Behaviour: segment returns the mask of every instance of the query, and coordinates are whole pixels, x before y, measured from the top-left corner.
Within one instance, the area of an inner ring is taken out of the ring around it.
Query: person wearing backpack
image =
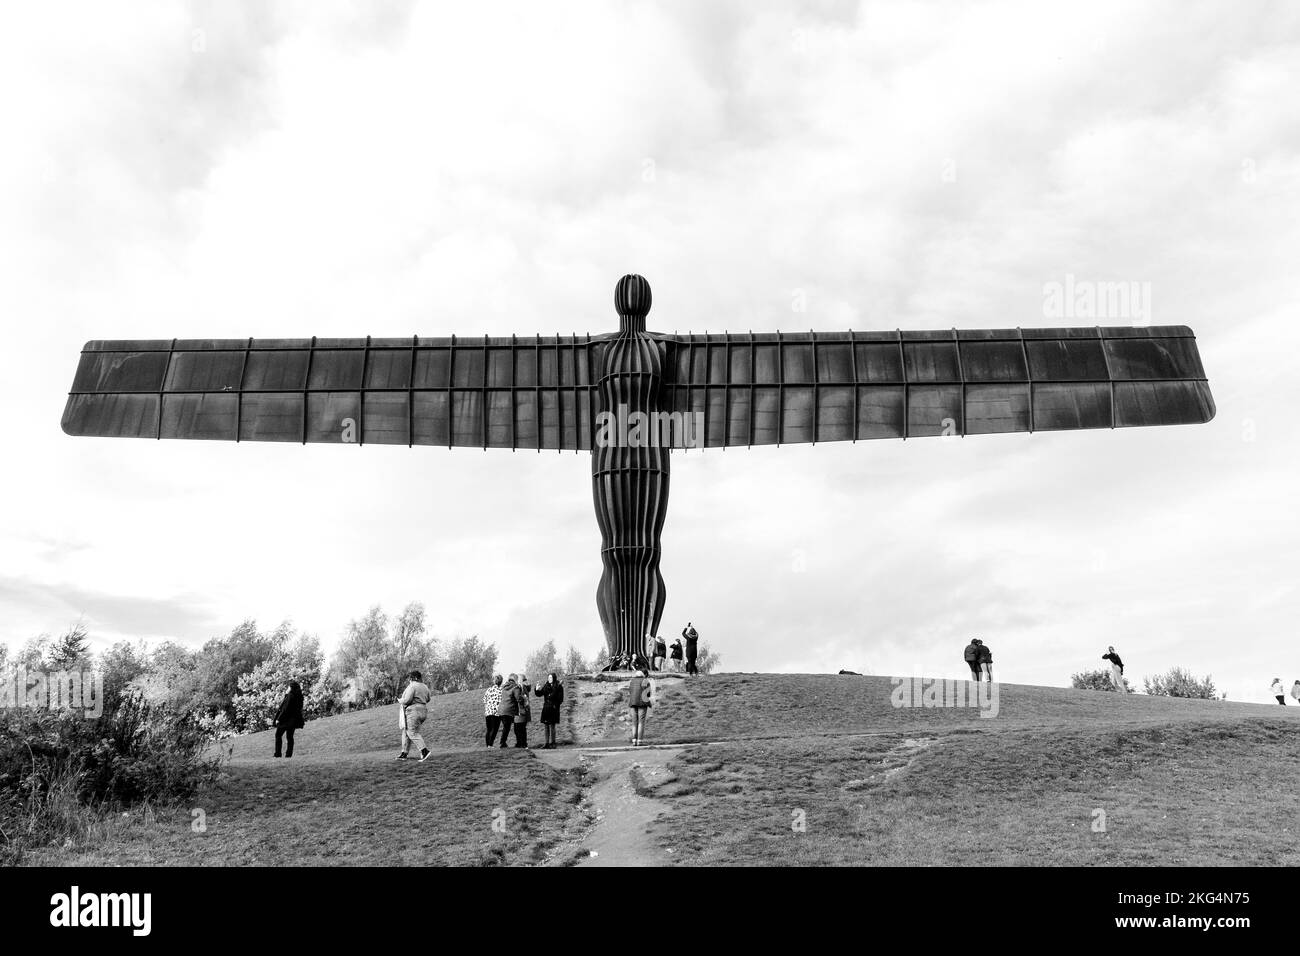
[[[637,747],[643,742],[646,718],[654,695],[654,682],[650,679],[648,670],[642,666],[637,676],[632,678],[629,683],[629,705],[633,719],[633,731],[632,744]]]
[[[971,679],[977,681],[981,680],[981,673],[979,661],[979,639],[972,639],[965,648],[963,653],[963,657],[971,673]]]

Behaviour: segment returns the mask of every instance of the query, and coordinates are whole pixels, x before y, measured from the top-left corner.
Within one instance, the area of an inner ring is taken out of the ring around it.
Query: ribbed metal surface
[[[612,656],[645,655],[646,637],[657,633],[665,602],[665,588],[660,569],[660,540],[666,514],[670,480],[670,448],[651,445],[638,446],[598,441],[593,449],[593,490],[597,520],[601,531],[603,571],[597,591],[597,604],[609,650]],[[638,276],[628,276],[619,283],[616,305],[621,311],[621,332],[603,353],[598,390],[602,409],[616,413],[621,417],[660,411],[662,407],[665,344],[644,333],[644,320],[650,304],[648,284]]]

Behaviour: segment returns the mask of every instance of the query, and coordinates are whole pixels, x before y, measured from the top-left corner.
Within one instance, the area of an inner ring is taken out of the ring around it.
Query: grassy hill
[[[646,734],[651,743],[702,743],[659,753],[663,772],[629,771],[637,792],[655,808],[649,836],[669,860],[684,863],[932,864],[985,863],[1177,864],[1182,863],[1298,864],[1300,796],[1287,778],[1300,753],[1300,708],[1146,697],[1008,684],[999,685],[997,717],[981,718],[979,708],[901,706],[890,678],[822,675],[722,674],[684,681],[665,679]],[[427,763],[398,763],[396,711],[391,706],[308,722],[292,760],[272,760],[269,732],[232,741],[222,782],[187,806],[112,820],[95,845],[47,851],[29,862],[51,864],[566,864],[586,856],[582,839],[605,809],[592,803],[593,784],[602,774],[598,747],[627,741],[624,692],[617,683],[570,679],[558,752],[489,751],[483,746],[480,692],[435,697],[424,735],[436,752]]]

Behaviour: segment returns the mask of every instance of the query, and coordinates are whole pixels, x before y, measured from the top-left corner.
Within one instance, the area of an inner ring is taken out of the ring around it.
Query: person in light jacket
[[[637,747],[643,742],[646,717],[652,702],[654,685],[649,676],[648,670],[643,667],[639,672],[638,676],[632,678],[629,684],[629,705],[633,719],[633,731],[632,744]]]
[[[289,681],[286,695],[279,707],[274,722],[275,729],[274,758],[281,758],[282,737],[287,739],[287,748],[284,753],[285,758],[292,758],[294,749],[294,731],[304,727],[303,711],[304,707],[304,698],[301,686],[297,680]]]
[[[1270,687],[1270,692],[1275,698],[1279,705],[1286,705],[1285,695],[1286,693],[1285,688],[1280,678],[1275,677]]]
[[[563,684],[559,680],[556,673],[552,672],[545,683],[535,690],[536,696],[543,698],[543,705],[540,719],[544,729],[545,739],[542,749],[554,749],[556,745],[556,730],[560,717],[560,707],[564,699],[564,691]]]
[[[418,746],[421,763],[429,758],[430,753],[419,730],[428,717],[427,707],[432,695],[428,686],[423,683],[421,672],[414,670],[408,673],[409,682],[399,699],[399,725],[402,731],[401,749],[396,759],[403,760],[408,759],[408,752],[412,744]]]

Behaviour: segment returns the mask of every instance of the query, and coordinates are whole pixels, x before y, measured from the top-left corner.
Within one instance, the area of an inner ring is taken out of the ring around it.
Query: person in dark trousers
[[[969,668],[971,673],[971,679],[977,681],[981,680],[981,670],[979,662],[979,639],[972,639],[965,648],[963,653],[963,657]]]
[[[687,626],[683,630],[682,635],[685,642],[686,674],[698,675],[696,664],[699,634],[689,621]]]
[[[637,747],[644,741],[645,721],[652,702],[653,690],[653,685],[647,669],[641,668],[637,677],[632,678],[629,683],[629,705],[633,718],[633,731],[632,744]]]
[[[303,710],[304,706],[303,693],[299,681],[289,681],[287,692],[277,711],[274,723],[275,727],[274,758],[281,758],[282,738],[287,738],[287,746],[284,752],[285,758],[292,758],[294,749],[294,730],[304,728]]]
[[[680,672],[681,668],[683,653],[682,642],[680,638],[675,640],[669,648],[669,652],[671,663],[670,668],[672,672]]]
[[[1270,691],[1274,696],[1278,704],[1286,706],[1285,693],[1285,688],[1280,678],[1274,678],[1271,686]]]
[[[563,685],[559,680],[556,673],[552,672],[545,683],[535,690],[536,696],[543,698],[543,704],[540,720],[543,726],[545,739],[542,749],[554,749],[556,745],[556,729],[560,716],[560,707],[564,699],[564,690]]]
[[[992,663],[993,661],[991,651],[987,645],[981,640],[978,641],[979,651],[979,661],[985,680],[989,682],[993,681]]]
[[[484,692],[483,699],[486,732],[485,737],[487,747],[492,747],[500,724],[498,709],[501,694],[502,676],[498,674],[494,676],[494,683]]]
[[[497,713],[499,718],[500,732],[500,749],[506,749],[512,725],[519,713],[519,703],[520,695],[517,680],[517,675],[511,673],[500,688],[500,695]]]
[[[1111,680],[1115,687],[1116,691],[1122,694],[1127,692],[1123,677],[1124,666],[1122,660],[1115,650],[1113,646],[1109,646],[1107,654],[1102,655],[1102,659],[1110,662],[1111,668]]]
[[[531,705],[530,698],[532,694],[531,683],[526,675],[521,675],[517,692],[519,696],[518,705],[518,713],[513,724],[513,728],[515,735],[515,749],[529,749],[527,739],[527,726],[531,719]]]
[[[652,654],[651,669],[657,671],[662,671],[667,655],[667,646],[663,637],[659,636],[652,637]]]

